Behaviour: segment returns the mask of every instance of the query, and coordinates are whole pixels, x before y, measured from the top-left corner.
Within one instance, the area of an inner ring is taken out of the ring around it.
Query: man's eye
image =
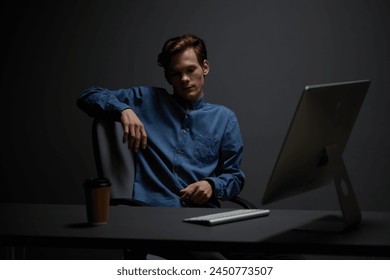
[[[179,73],[177,72],[171,72],[170,71],[169,76],[174,77],[179,75]]]

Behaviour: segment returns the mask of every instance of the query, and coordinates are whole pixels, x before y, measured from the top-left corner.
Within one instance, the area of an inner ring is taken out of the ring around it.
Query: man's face
[[[207,60],[203,61],[202,66],[199,63],[195,52],[191,47],[183,52],[177,54],[172,57],[170,63],[170,67],[166,75],[168,82],[172,85],[175,92],[184,99],[190,101],[195,101],[199,99],[203,93],[204,81],[204,76],[208,74],[209,70],[209,66]]]

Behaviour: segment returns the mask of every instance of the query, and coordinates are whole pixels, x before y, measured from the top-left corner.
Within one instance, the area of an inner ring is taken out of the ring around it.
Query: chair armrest
[[[229,201],[233,203],[237,204],[246,209],[257,209],[256,205],[255,205],[249,201],[238,196],[236,196],[229,200]]]
[[[147,203],[137,200],[126,198],[114,198],[110,199],[110,205],[113,206],[123,205],[132,206],[149,206]]]

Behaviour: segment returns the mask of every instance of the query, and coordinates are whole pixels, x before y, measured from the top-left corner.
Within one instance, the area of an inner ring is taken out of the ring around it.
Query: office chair
[[[103,177],[108,178],[112,183],[110,204],[115,206],[119,205],[138,206],[148,206],[148,204],[132,199],[135,169],[134,168],[134,157],[132,151],[128,149],[127,143],[122,143],[123,131],[121,123],[105,118],[94,118],[92,126],[92,138],[94,155],[97,172],[98,177]],[[228,201],[243,208],[252,209],[258,208],[249,201],[237,196]],[[126,249],[124,258],[137,258],[141,257]]]

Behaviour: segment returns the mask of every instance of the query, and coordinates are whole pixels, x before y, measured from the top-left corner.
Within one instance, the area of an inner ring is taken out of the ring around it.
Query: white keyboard
[[[240,209],[236,210],[232,210],[218,213],[199,216],[187,218],[182,221],[186,222],[197,223],[207,225],[214,225],[243,220],[257,217],[261,217],[269,215],[270,211],[269,209]]]

